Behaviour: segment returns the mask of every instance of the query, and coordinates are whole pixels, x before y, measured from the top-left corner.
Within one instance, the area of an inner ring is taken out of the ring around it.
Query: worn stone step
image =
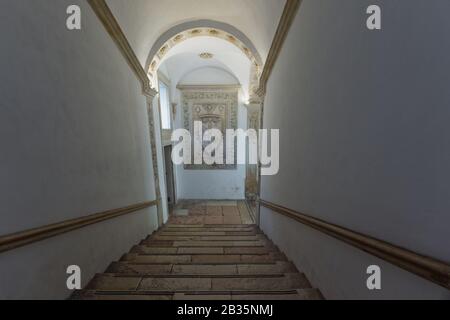
[[[130,252],[136,254],[159,254],[163,255],[168,254],[190,254],[194,255],[199,254],[213,254],[217,255],[224,254],[234,254],[257,255],[278,254],[283,255],[283,260],[285,259],[284,255],[280,252],[274,247],[240,247],[232,250],[228,247],[155,247],[144,245],[139,245],[133,247]]]
[[[126,262],[140,264],[185,264],[189,263],[204,264],[229,264],[246,263],[250,264],[273,263],[277,261],[285,261],[286,257],[282,253],[274,252],[269,252],[271,253],[261,255],[217,254],[171,254],[142,254],[132,253],[124,255],[121,259],[121,262]]]
[[[109,291],[83,290],[74,293],[71,297],[70,300],[86,300],[117,301],[126,301],[130,300],[147,301],[162,301],[173,300],[174,294],[172,293],[164,294],[166,293],[153,292],[139,293],[131,291],[116,291],[118,292]]]
[[[187,247],[181,247],[179,248],[178,249],[178,253],[181,254],[189,254],[193,255],[204,254],[210,255],[211,254],[220,254],[218,255],[224,254],[224,248],[220,247],[193,247],[195,248]]]
[[[172,272],[173,264],[133,264],[121,262],[112,262],[104,273],[111,273],[118,274],[118,273],[130,275],[139,275],[162,274],[169,274]]]
[[[173,232],[171,231],[161,230],[153,234],[155,235],[168,236],[251,236],[263,234],[253,231],[239,231],[235,232],[227,231],[203,231],[191,232],[177,231]]]
[[[310,288],[306,288],[304,289],[297,289],[296,294],[282,293],[281,292],[277,293],[264,292],[247,294],[232,294],[232,300],[240,301],[247,300],[280,300],[284,301],[293,300],[324,300],[319,290]]]
[[[213,278],[144,278],[140,284],[138,290],[222,290],[263,290],[268,288],[275,289],[285,289],[308,288],[309,284],[304,276],[299,274],[287,275],[279,277],[227,277],[221,278],[217,277]]]
[[[234,236],[232,235],[239,236],[265,235],[263,233],[256,230],[238,230],[232,231],[228,230],[228,231],[223,230],[219,231],[213,230],[203,230],[189,231],[193,229],[181,229],[177,231],[173,229],[167,230],[161,229],[151,235],[156,235],[179,236]]]
[[[130,252],[132,254],[160,254],[160,255],[173,254],[173,255],[177,254],[179,249],[175,247],[157,247],[143,246],[139,245],[133,247]]]
[[[130,252],[122,257],[121,261],[112,263],[104,273],[96,275],[84,290],[76,293],[73,298],[92,300],[225,300],[296,300],[321,299],[320,293],[312,288],[303,274],[298,272],[294,265],[288,261],[285,255],[254,225],[245,225],[235,224],[239,218],[235,208],[205,208],[205,212],[211,213],[209,217],[189,217],[184,224],[182,217],[177,217],[175,224],[171,222],[132,248]],[[230,224],[222,224],[227,218]],[[215,218],[219,224],[214,224]]]
[[[293,263],[286,261],[276,261],[275,263],[269,264],[237,264],[238,274],[256,275],[261,274],[272,274],[279,273],[283,274],[288,273],[294,273],[298,272],[298,271]]]
[[[161,230],[153,234],[154,235],[180,236],[246,236],[259,235],[263,235],[263,233],[255,231],[205,231],[207,230],[199,231],[173,231]]]
[[[145,254],[149,255],[154,254],[185,254],[224,254],[224,248],[218,247],[213,248],[203,247],[190,248],[186,247],[180,247],[182,248],[174,247],[151,247],[143,245],[138,245],[140,246],[135,246],[131,249],[130,253],[141,254],[145,255]]]
[[[264,290],[269,288],[272,290],[278,290],[310,288],[310,284],[303,274],[296,273],[294,274],[285,274],[282,276],[268,276],[248,277],[238,276],[214,277],[208,276],[184,277],[180,276],[176,277],[163,276],[135,277],[127,277],[105,274],[97,275],[89,284],[86,289],[89,290],[115,291],[169,291],[192,290],[214,290],[218,291],[233,290]]]
[[[256,234],[261,233],[259,230],[252,228],[228,228],[224,227],[202,228],[198,228],[192,227],[190,228],[163,228],[158,231],[161,232],[168,232],[172,233],[189,232],[241,232],[252,233]]]
[[[238,225],[230,224],[232,225],[222,224],[216,224],[218,225],[210,224],[169,224],[171,223],[164,225],[163,229],[175,229],[179,230],[184,229],[190,229],[194,228],[199,229],[233,229],[229,231],[236,230],[252,230],[257,229],[257,225]]]
[[[129,275],[176,274],[199,275],[258,275],[277,274],[292,273],[297,272],[295,266],[288,262],[279,261],[274,263],[258,264],[173,264],[142,264],[119,262],[115,262],[110,265],[105,273],[123,274]]]
[[[317,289],[298,289],[296,290],[288,290],[240,291],[225,291],[187,292],[175,292],[147,291],[132,292],[128,291],[102,291],[88,290],[78,291],[73,294],[71,299],[76,300],[82,299],[83,300],[198,300],[234,300],[238,301],[243,300],[252,300],[256,301],[261,300],[322,300],[323,298]]]
[[[252,255],[259,254],[266,254],[272,252],[280,252],[278,248],[277,247],[273,245],[268,245],[270,246],[254,247],[244,247],[246,246],[240,247],[224,247],[224,254],[248,254]]]
[[[86,287],[86,290],[94,290],[115,291],[136,291],[142,279],[141,277],[117,277],[106,274],[99,274],[94,277]]]
[[[220,229],[224,229],[228,231],[237,231],[248,230],[246,231],[260,230],[254,225],[235,225],[233,224],[229,225],[225,224],[221,223],[223,224],[203,224],[199,225],[191,224],[172,224],[166,225],[161,229],[164,230],[180,230],[178,231],[189,229],[200,229],[209,230]]]
[[[190,255],[175,254],[155,255],[148,255],[130,254],[126,254],[121,258],[121,262],[128,261],[128,262],[132,261],[133,263],[146,264],[171,264],[190,263],[192,260]]]
[[[270,247],[274,245],[271,242],[266,240],[242,241],[216,241],[194,240],[157,240],[144,240],[139,244],[152,247]]]
[[[254,264],[269,263],[279,261],[284,261],[286,260],[284,255],[276,253],[271,253],[264,255],[192,255],[192,263],[220,263],[224,264],[235,263],[248,263]]]
[[[157,234],[150,236],[146,240],[148,241],[157,240],[184,241],[191,241],[189,240],[198,241],[254,241],[262,239],[263,240],[268,240],[264,236],[260,235],[247,235],[243,236],[229,235],[222,236],[210,235],[203,236],[195,235],[172,235]]]
[[[309,282],[303,274],[297,273],[291,274],[286,274],[282,277],[263,277],[235,278],[215,278],[211,279],[212,283],[212,290],[264,290],[269,288],[273,290],[274,289],[286,289],[309,288],[311,287]]]
[[[274,291],[266,290],[268,291],[244,292],[237,292],[225,293],[212,291],[209,293],[174,293],[173,300],[211,300],[223,300],[221,301],[232,300],[238,301],[247,300],[251,300],[255,301],[262,300],[280,300],[284,301],[295,300],[321,300],[323,299],[320,293],[317,289],[297,289],[299,290]]]

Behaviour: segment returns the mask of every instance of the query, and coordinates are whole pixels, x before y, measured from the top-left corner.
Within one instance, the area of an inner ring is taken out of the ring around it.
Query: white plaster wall
[[[280,171],[278,176],[262,178],[262,198],[325,220],[445,261],[450,261],[449,236],[450,182],[449,116],[450,94],[447,87],[450,79],[450,21],[446,13],[450,8],[449,1],[418,1],[305,0],[296,19],[269,81],[264,114],[265,128],[280,128]],[[443,290],[338,242],[305,229],[297,223],[289,223],[263,209],[263,228],[329,298],[369,298],[444,297]],[[382,265],[384,274],[383,290],[378,293],[364,291],[365,269],[374,261]],[[365,26],[366,8],[375,2],[382,7],[383,31],[371,32]]]
[[[225,72],[219,68],[209,67],[204,67],[192,71],[181,79],[180,84],[183,85],[207,85],[213,83],[213,84],[234,85],[240,82],[230,73]]]
[[[0,86],[0,236],[98,212],[155,199],[145,100],[141,93],[140,84],[106,31],[85,1],[77,0],[43,1],[5,0],[0,3],[0,32],[4,45],[0,53],[2,64],[2,79]],[[65,287],[67,265],[76,264],[81,266],[84,285],[97,272],[101,272],[114,260],[157,227],[155,207],[8,252],[0,254],[0,298],[66,298],[69,294]],[[66,28],[66,8],[71,4],[78,4],[82,10],[82,30],[69,32]]]
[[[178,199],[203,199],[226,200],[237,200],[245,198],[245,166],[238,165],[236,169],[230,170],[185,170],[183,166],[176,166],[177,194]],[[215,68],[202,68],[204,69],[195,70],[184,78],[181,84],[190,85],[207,84],[211,85],[218,84],[235,84],[229,74],[222,70]],[[247,129],[247,114],[246,109],[243,103],[244,98],[242,92],[239,94],[238,119],[238,128]],[[182,106],[179,105],[175,125],[176,128],[184,128]],[[178,101],[181,101],[179,89],[178,91]],[[245,152],[245,148],[241,149],[236,152]]]

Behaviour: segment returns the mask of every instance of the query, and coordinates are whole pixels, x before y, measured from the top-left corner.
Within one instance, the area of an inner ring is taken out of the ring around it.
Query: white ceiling
[[[244,93],[248,93],[251,63],[247,56],[236,46],[224,40],[213,37],[199,37],[189,39],[177,45],[165,56],[164,61],[161,67],[174,85],[176,85],[188,74],[195,70],[203,68],[211,68],[222,69],[235,77],[237,81],[243,86]],[[205,52],[211,53],[215,56],[211,59],[203,59],[199,57],[199,54]]]
[[[182,23],[204,19],[213,20],[229,24],[243,32],[254,44],[264,63],[270,49],[286,0],[154,0],[134,0],[130,1],[118,0],[107,0],[108,4],[123,30],[143,67],[145,64],[149,53],[153,45],[162,34],[171,28]]]

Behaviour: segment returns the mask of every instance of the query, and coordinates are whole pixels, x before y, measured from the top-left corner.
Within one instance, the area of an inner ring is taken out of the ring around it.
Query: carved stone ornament
[[[224,142],[223,154],[224,158],[223,164],[215,164],[211,165],[205,164],[194,164],[194,159],[192,159],[192,164],[186,164],[184,169],[191,170],[217,170],[236,169],[237,152],[236,141],[234,144],[234,164],[230,165],[226,164],[226,157],[228,150],[226,150],[226,129],[232,129],[236,130],[238,126],[238,88],[229,88],[224,86],[222,89],[220,87],[208,88],[203,89],[199,88],[190,89],[186,87],[180,88],[182,91],[182,103],[184,122],[184,128],[190,132],[193,139],[192,144],[194,144],[194,124],[197,120],[202,123],[203,134],[207,129],[217,129],[221,131],[223,136]],[[202,147],[204,148],[211,142],[205,142]]]

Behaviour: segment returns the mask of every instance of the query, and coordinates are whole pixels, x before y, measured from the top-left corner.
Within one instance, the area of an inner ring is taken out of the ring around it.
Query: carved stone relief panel
[[[202,126],[202,136],[208,129],[217,129],[222,133],[224,142],[223,155],[223,164],[215,164],[211,165],[205,164],[189,164],[185,165],[185,169],[192,170],[213,170],[236,169],[236,142],[233,147],[235,159],[234,164],[226,164],[226,158],[228,150],[226,150],[226,129],[232,129],[236,130],[238,125],[238,88],[229,88],[225,86],[223,88],[215,86],[213,89],[207,87],[191,89],[184,86],[179,88],[182,90],[182,99],[184,118],[184,128],[190,132],[194,142],[194,122],[201,122]],[[207,141],[202,144],[203,149],[212,142]],[[194,163],[194,158],[191,162]]]

